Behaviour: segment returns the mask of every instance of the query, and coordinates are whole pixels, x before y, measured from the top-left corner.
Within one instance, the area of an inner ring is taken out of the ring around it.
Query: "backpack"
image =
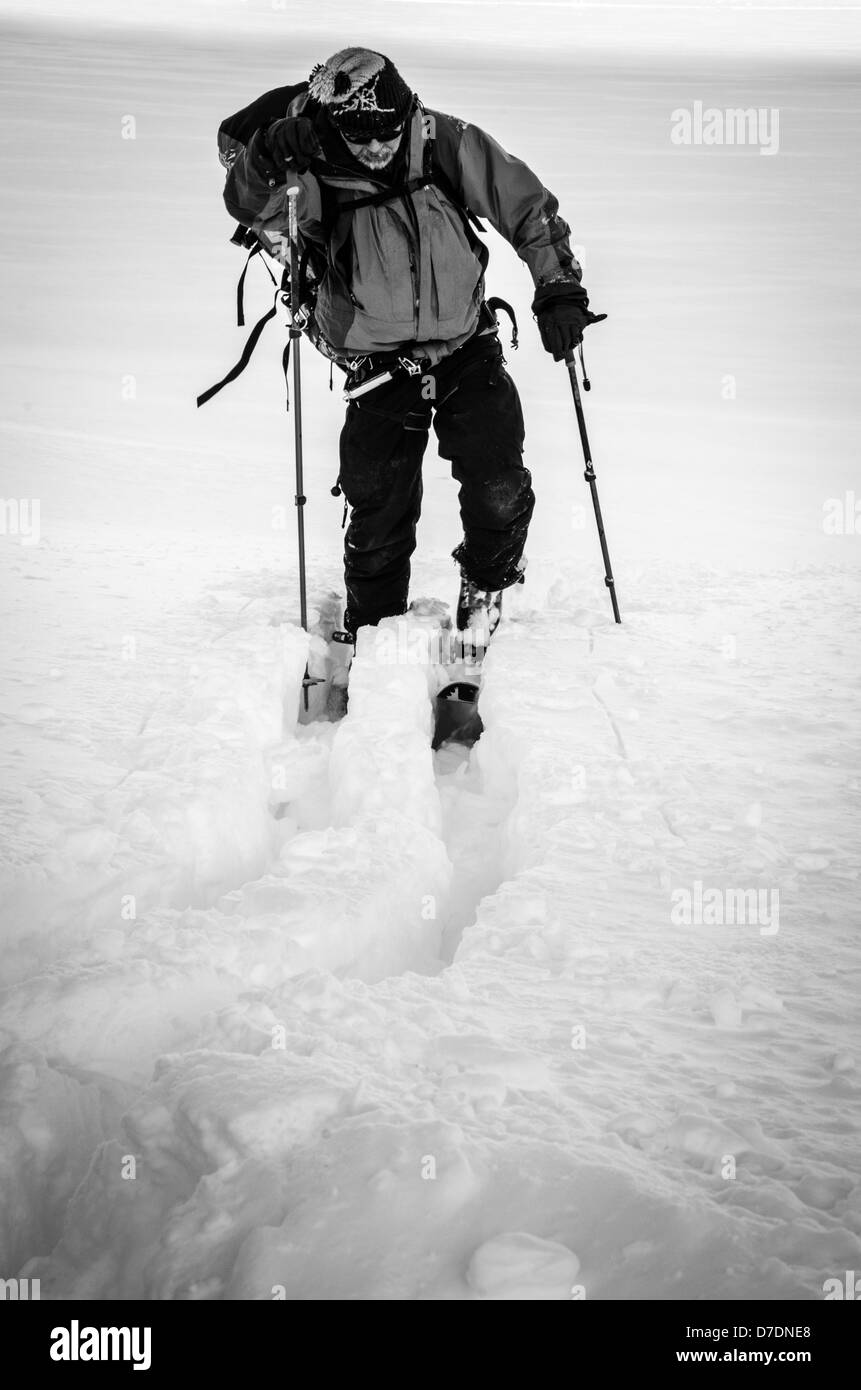
[[[333,190],[320,181],[326,253],[316,243],[306,242],[300,257],[298,275],[298,303],[309,310],[303,329],[319,352],[346,370],[343,361],[328,351],[314,330],[313,312],[316,290],[327,268],[328,244],[337,219],[362,207],[377,206],[400,198],[409,199],[412,193],[430,184],[435,185],[452,204],[462,221],[466,237],[484,273],[489,259],[488,247],[475,233],[487,231],[476,216],[462,203],[445,172],[434,158],[434,138],[431,134],[425,139],[421,176],[355,199],[338,201]],[[295,87],[275,89],[265,94],[249,107],[224,122],[219,132],[220,160],[228,170],[240,145],[245,145],[259,126],[282,115],[285,105],[307,88],[307,83]],[[276,314],[279,301],[289,306],[291,293],[289,262],[284,266],[280,284],[264,259],[263,264],[276,288],[273,305],[255,324],[236,363],[224,378],[196,398],[199,408],[245,370],[266,325]],[[268,249],[251,228],[238,223],[229,241],[249,252],[237,284],[237,324],[244,327],[244,290],[246,275],[252,260]],[[517,347],[517,323],[512,308],[502,299],[487,300],[489,309],[504,308],[513,322],[512,346]],[[286,377],[290,347],[289,338],[281,358]]]

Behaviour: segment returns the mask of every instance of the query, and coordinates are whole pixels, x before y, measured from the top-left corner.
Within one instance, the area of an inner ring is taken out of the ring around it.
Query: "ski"
[[[484,731],[478,707],[480,684],[476,679],[459,679],[446,683],[435,696],[434,731],[431,747],[435,752],[446,743],[453,742],[468,746],[474,745]]]

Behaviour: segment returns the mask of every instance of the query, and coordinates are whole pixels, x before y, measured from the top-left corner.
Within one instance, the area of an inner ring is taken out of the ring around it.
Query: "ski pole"
[[[299,570],[300,618],[302,629],[308,630],[307,612],[304,510],[306,499],[304,494],[300,346],[304,318],[300,298],[300,285],[297,202],[300,192],[298,185],[287,189],[288,201],[288,236],[290,244],[290,294],[289,299],[290,321],[288,346],[293,345],[293,378],[295,465]],[[309,711],[309,687],[322,683],[323,677],[312,677],[307,662],[302,685],[304,711]]]
[[[580,436],[586,467],[585,480],[589,483],[605,570],[605,583],[609,591],[615,623],[622,623],[615,589],[615,585],[597,490],[596,476],[588,439],[581,397],[577,378],[575,352],[572,348],[565,354],[565,361],[569,374]],[[581,343],[580,350],[584,389],[589,390],[590,384],[586,376]]]
[[[303,488],[303,459],[300,346],[301,330],[296,324],[300,320],[298,227],[297,202],[300,191],[298,185],[287,189],[288,201],[288,233],[290,244],[290,320],[289,337],[292,341],[293,353],[293,398],[296,490],[295,501],[297,513],[300,603],[300,618],[302,628],[307,631],[306,570],[305,559],[304,509],[306,501]],[[305,701],[307,709],[307,687],[305,687]]]

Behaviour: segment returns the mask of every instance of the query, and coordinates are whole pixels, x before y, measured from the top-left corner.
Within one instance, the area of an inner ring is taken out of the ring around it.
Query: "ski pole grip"
[[[575,394],[579,395],[579,390],[576,369],[576,356],[575,349],[571,348],[565,354],[564,361],[569,373],[570,378]]]
[[[287,189],[288,205],[288,235],[291,242],[294,244],[298,241],[298,226],[297,203],[300,192],[299,186],[292,186]]]

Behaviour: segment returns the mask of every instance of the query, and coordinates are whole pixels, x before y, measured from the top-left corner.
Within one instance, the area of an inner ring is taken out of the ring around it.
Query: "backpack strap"
[[[487,229],[478,218],[459,200],[450,180],[438,166],[433,172],[405,182],[399,186],[338,204],[337,213],[352,212],[360,207],[381,205],[400,197],[408,196],[426,186],[435,184],[442,190],[453,204],[463,219],[467,221],[480,232],[485,233]]]
[[[426,174],[389,189],[385,189],[359,198],[337,203],[336,208],[337,214],[352,212],[361,207],[370,206],[377,206],[393,200],[399,197],[407,196],[430,183],[434,180]]]
[[[246,368],[266,324],[276,315],[279,296],[289,289],[289,270],[285,265],[280,286],[276,291],[271,309],[258,320],[248,337],[240,357],[224,378],[197,397],[198,408],[206,403],[226,386],[237,378]]]
[[[457,209],[466,223],[479,232],[486,233],[487,229],[477,216],[466,207],[458,196],[448,176],[437,164],[433,170],[432,176],[426,181],[437,184]],[[428,145],[432,145],[433,141],[428,141]]]
[[[423,172],[421,176],[407,181],[397,186],[351,200],[336,203],[333,210],[335,216],[346,212],[350,213],[362,207],[381,205],[401,197],[407,197],[424,187],[433,184],[439,187],[456,208],[463,220],[480,232],[485,233],[487,229],[478,218],[463,204],[447,174],[433,159],[434,140],[429,137],[425,143],[423,158]]]

